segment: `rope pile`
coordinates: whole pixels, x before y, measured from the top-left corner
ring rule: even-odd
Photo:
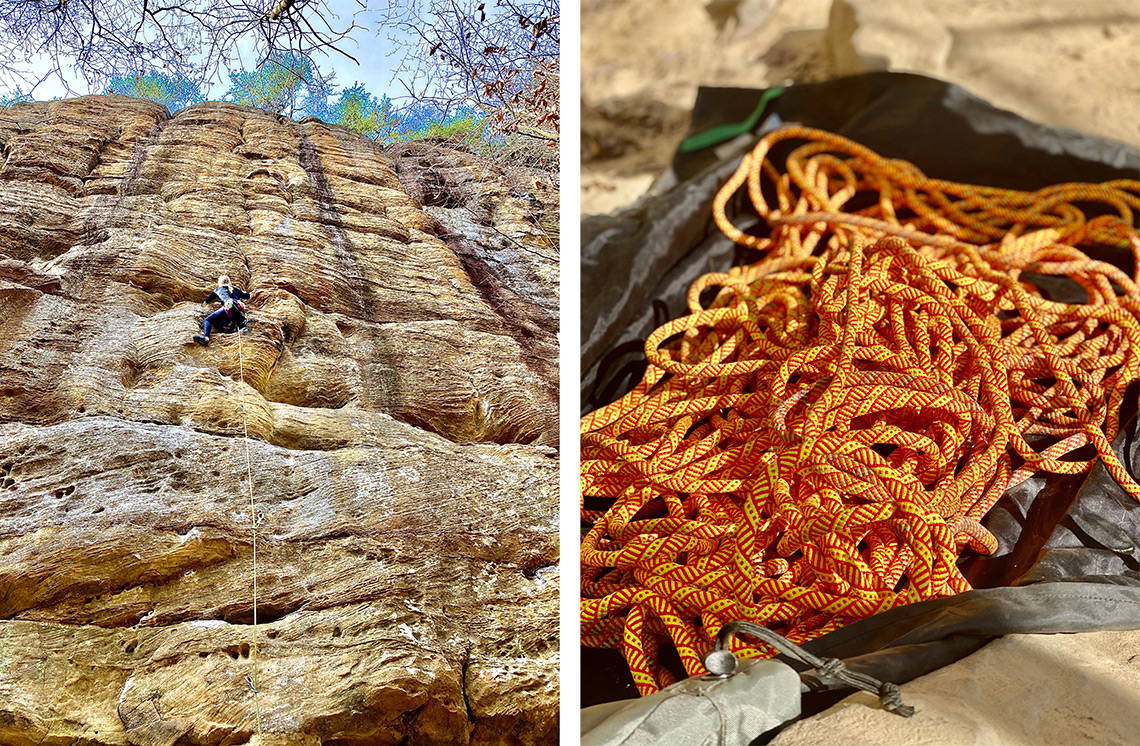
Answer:
[[[737,619],[763,624],[799,644],[886,609],[970,590],[955,562],[963,549],[991,553],[998,544],[979,521],[1006,490],[1037,472],[1084,473],[1098,457],[1127,493],[1140,501],[1140,489],[1111,449],[1125,389],[1140,376],[1140,280],[1080,249],[1113,250],[1140,266],[1140,240],[1132,212],[1140,208],[1140,181],[1061,185],[1024,192],[929,179],[910,163],[886,159],[836,134],[789,126],[763,137],[713,201],[715,222],[733,241],[764,253],[760,261],[698,278],[688,293],[689,314],[657,329],[645,342],[648,371],[632,393],[582,419],[583,644],[622,649],[640,692],[650,693],[677,680],[667,662],[674,649],[689,676],[698,674],[721,626]],[[742,186],[761,223],[749,233],[733,226],[726,211]],[[1051,274],[1053,283],[1075,282],[1088,298],[1079,304],[1050,301],[1038,283]],[[746,657],[768,657],[774,651],[737,640],[735,653]],[[780,142],[800,141],[778,168],[769,151]]]

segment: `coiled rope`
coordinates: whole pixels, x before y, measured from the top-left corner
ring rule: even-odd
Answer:
[[[250,645],[250,656],[251,672],[249,683],[253,693],[257,732],[259,737],[263,737],[257,657],[258,639],[258,584],[257,533],[258,523],[253,483],[248,427],[248,420],[243,398],[239,398],[243,427],[243,438],[247,476],[247,483],[251,528],[252,560],[251,570],[252,600],[252,641]],[[244,363],[242,339],[242,333],[239,329],[237,333],[238,342],[240,383],[244,384]]]
[[[639,690],[648,694],[677,679],[663,659],[678,657],[688,675],[703,673],[702,659],[724,624],[737,618],[767,626],[798,644],[887,609],[970,589],[955,562],[963,549],[991,553],[997,542],[979,521],[1007,489],[1039,471],[1062,474],[1084,473],[1098,457],[1129,495],[1140,500],[1140,489],[1112,450],[1124,389],[1140,376],[1140,281],[1081,249],[1119,250],[1122,262],[1140,255],[1134,211],[1140,208],[1140,181],[1121,180],[1097,184],[1060,184],[1031,193],[928,179],[911,163],[887,159],[834,133],[789,126],[763,137],[714,199],[716,225],[734,241],[764,254],[757,262],[700,277],[688,291],[689,314],[659,327],[644,343],[649,368],[634,391],[582,419],[582,634],[584,645],[622,649]],[[747,231],[734,226],[726,208],[742,187],[761,222]],[[1043,276],[1084,290],[1085,303],[1051,301],[1036,282]],[[736,654],[754,658],[774,653],[763,645],[736,640]],[[800,139],[779,168],[770,154],[774,145]]]

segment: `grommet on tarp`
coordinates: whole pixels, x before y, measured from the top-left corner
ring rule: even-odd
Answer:
[[[737,662],[735,655],[728,649],[733,638],[741,633],[758,639],[782,654],[798,660],[812,668],[817,678],[828,688],[848,686],[875,694],[885,710],[906,717],[914,715],[916,709],[902,702],[901,691],[897,685],[882,681],[869,675],[848,670],[842,660],[831,658],[820,658],[769,629],[748,621],[734,621],[723,626],[718,634],[713,650],[703,659],[711,677],[725,678],[732,675],[736,668]]]
[[[704,658],[704,664],[710,675],[705,678],[726,678],[734,674],[737,668],[737,660],[734,654],[730,650],[714,649]]]

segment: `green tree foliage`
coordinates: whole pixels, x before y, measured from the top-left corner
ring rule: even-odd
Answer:
[[[450,112],[428,103],[414,101],[399,107],[386,95],[377,97],[368,92],[362,83],[357,83],[352,87],[342,90],[333,105],[325,107],[314,107],[308,113],[330,123],[348,127],[370,138],[388,143],[429,138],[444,138],[465,143],[471,147],[491,142],[488,118],[472,107],[458,107]]]
[[[363,84],[358,82],[352,87],[342,90],[335,104],[328,108],[327,112],[317,109],[313,114],[331,123],[347,127],[373,139],[386,139],[398,124],[398,119],[395,115],[393,103],[388,96],[383,95],[378,99],[366,90]]]
[[[322,77],[313,62],[305,57],[288,53],[273,54],[255,70],[231,73],[231,87],[222,99],[235,103],[293,116],[298,112],[320,107],[327,98],[331,81]]]
[[[24,92],[20,87],[16,87],[10,94],[4,96],[0,96],[0,106],[10,106],[17,103],[25,102],[34,100],[32,96]]]
[[[104,92],[119,94],[147,99],[162,104],[172,111],[205,101],[205,97],[201,92],[197,84],[188,78],[178,75],[171,75],[155,71],[148,71],[131,75],[113,76]]]
[[[450,115],[432,107],[422,107],[423,111],[416,116],[408,116],[404,121],[417,122],[416,126],[395,129],[388,139],[395,141],[406,141],[431,138],[441,138],[463,143],[469,147],[476,148],[495,143],[489,132],[489,123],[486,117],[473,109],[466,107],[460,109]],[[411,106],[410,111],[421,107]]]
[[[435,103],[413,100],[399,105],[386,95],[375,96],[361,82],[338,91],[309,59],[293,55],[279,55],[254,70],[231,73],[231,86],[221,100],[285,114],[295,118],[314,116],[330,124],[344,126],[372,139],[387,143],[433,138],[440,138],[462,143],[473,149],[493,149],[502,144],[502,136],[492,130],[489,117],[483,110],[468,106],[442,108]],[[149,70],[131,74],[112,77],[104,92],[147,99],[165,105],[171,112],[208,100],[192,79],[179,75]],[[0,99],[0,106],[33,99],[18,89],[11,95]]]

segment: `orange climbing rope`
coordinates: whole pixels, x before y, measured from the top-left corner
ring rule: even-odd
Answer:
[[[1140,240],[1133,211],[1140,209],[1140,181],[1056,185],[1031,193],[928,179],[912,164],[886,158],[832,133],[790,126],[763,137],[713,201],[716,224],[734,241],[764,253],[760,261],[698,278],[688,293],[689,314],[657,329],[645,342],[648,370],[632,393],[582,419],[582,633],[584,645],[622,649],[639,690],[648,694],[677,678],[663,661],[663,648],[672,645],[689,675],[696,675],[722,624],[739,619],[764,624],[798,644],[887,609],[970,589],[955,562],[964,548],[990,553],[997,541],[979,522],[1006,489],[1038,471],[1069,475],[1086,471],[1098,457],[1129,495],[1140,500],[1140,489],[1112,450],[1124,389],[1140,376],[1140,279],[1083,252],[1096,246],[1140,267]],[[743,187],[761,223],[749,232],[732,225],[726,208]],[[1084,291],[1083,304],[1051,301],[1036,282],[1049,275]],[[770,150],[785,141],[800,141],[779,167]],[[738,654],[755,658],[771,651],[738,641]]]

